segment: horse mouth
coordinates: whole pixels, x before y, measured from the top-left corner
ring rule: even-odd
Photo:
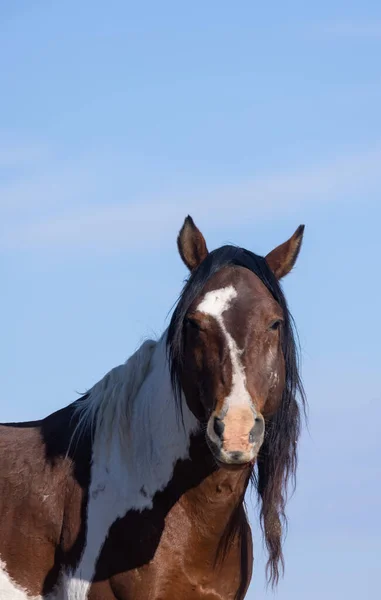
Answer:
[[[219,460],[218,458],[214,457],[216,463],[219,468],[229,471],[242,471],[246,469],[251,463],[252,465],[252,461],[241,463],[227,463]]]
[[[252,452],[243,452],[239,451],[233,452],[228,452],[222,448],[219,448],[216,443],[211,440],[206,435],[206,440],[212,455],[218,467],[230,470],[240,470],[244,469],[249,465],[254,463],[256,456],[252,456]]]

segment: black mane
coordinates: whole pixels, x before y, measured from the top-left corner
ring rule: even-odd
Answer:
[[[284,564],[282,550],[282,522],[286,525],[285,508],[289,479],[295,486],[295,478],[297,463],[297,443],[300,432],[300,412],[298,397],[304,410],[306,404],[304,390],[299,376],[298,351],[294,335],[294,323],[280,285],[264,258],[240,247],[227,245],[209,253],[203,262],[191,274],[184,287],[172,316],[168,331],[167,344],[172,384],[177,406],[181,413],[181,391],[180,374],[184,366],[184,319],[191,304],[201,293],[206,283],[222,268],[231,265],[247,268],[257,275],[283,310],[284,322],[282,337],[282,348],[285,364],[285,386],[280,407],[274,416],[267,420],[264,440],[257,462],[257,470],[253,477],[261,503],[261,518],[263,531],[269,555],[268,568],[269,580],[275,585],[279,578],[279,565],[283,571]],[[237,513],[237,524],[230,523],[226,533],[229,538],[234,534],[239,525],[239,513]]]

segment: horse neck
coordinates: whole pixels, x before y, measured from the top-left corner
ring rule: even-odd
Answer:
[[[130,506],[139,510],[152,507],[155,494],[164,490],[171,483],[170,488],[175,486],[176,492],[169,491],[170,503],[192,488],[195,492],[190,494],[196,506],[209,505],[219,512],[225,524],[230,515],[242,502],[248,478],[240,472],[217,469],[198,422],[183,399],[182,410],[183,419],[179,416],[173,392],[166,350],[166,333],[153,348],[147,372],[136,394],[125,404],[130,394],[119,385],[120,397],[114,419],[105,419],[106,427],[99,426],[94,440],[93,453],[92,480],[110,483],[120,497],[127,499]]]
[[[187,481],[190,490],[186,492],[185,502],[190,509],[197,517],[197,522],[219,538],[221,532],[226,530],[227,521],[243,507],[245,493],[249,483],[253,465],[246,465],[238,469],[233,470],[222,467],[217,468],[214,460],[206,445],[204,434],[199,434],[192,441],[190,450],[191,462],[187,464],[183,463],[179,469],[179,477]]]
[[[166,336],[164,335],[158,343],[152,358],[151,369],[138,394],[131,413],[132,452],[130,465],[139,472],[147,474],[147,483],[142,483],[148,496],[156,491],[167,489],[168,507],[178,498],[191,499],[196,512],[202,507],[207,527],[213,517],[215,525],[214,531],[225,531],[227,523],[233,514],[242,506],[251,468],[247,467],[237,471],[218,468],[205,440],[205,435],[198,421],[188,407],[184,395],[182,397],[182,420],[179,416],[174,397],[166,349]],[[221,519],[217,526],[216,515]]]
[[[128,498],[135,497],[134,506],[141,509],[151,507],[153,497],[158,491],[163,490],[171,479],[176,461],[188,458],[191,434],[199,428],[199,423],[184,403],[183,412],[183,424],[177,413],[172,387],[166,351],[166,334],[164,334],[154,348],[150,362],[149,369],[136,395],[128,406],[123,407],[123,414],[128,416],[122,423],[116,421],[108,432],[99,429],[93,452],[96,470],[107,474],[107,479],[114,479],[120,493]]]

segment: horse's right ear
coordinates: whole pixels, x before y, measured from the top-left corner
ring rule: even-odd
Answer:
[[[202,234],[196,226],[193,220],[190,216],[187,216],[177,238],[178,249],[181,257],[186,266],[192,271],[198,267],[208,254],[208,251],[205,240]]]

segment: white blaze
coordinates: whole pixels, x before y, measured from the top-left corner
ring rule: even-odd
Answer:
[[[232,388],[225,400],[225,408],[227,409],[234,404],[235,406],[248,404],[252,407],[252,401],[246,387],[246,378],[243,365],[240,359],[242,352],[238,347],[236,342],[226,328],[223,318],[223,313],[230,308],[231,303],[237,296],[237,291],[232,285],[208,292],[207,292],[203,299],[197,308],[198,311],[215,318],[223,333],[229,350],[232,367]]]

